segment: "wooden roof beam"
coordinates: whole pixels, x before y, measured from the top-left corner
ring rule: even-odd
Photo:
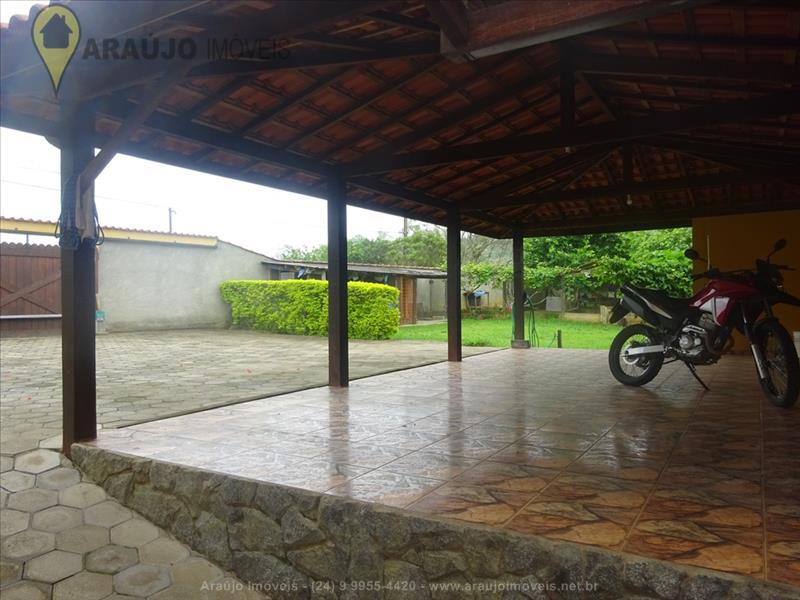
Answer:
[[[596,0],[592,2],[566,2],[562,0],[513,0],[497,4],[488,2],[480,8],[469,10],[461,9],[461,15],[457,14],[452,7],[464,6],[452,0],[428,0],[427,5],[434,17],[438,17],[444,29],[446,24],[467,39],[461,44],[447,31],[447,39],[455,47],[454,51],[473,59],[524,48],[626,23],[643,19],[667,12],[673,12],[710,1],[706,0],[674,0],[670,2],[647,0]],[[448,9],[447,18],[443,20],[440,13]]]
[[[790,37],[747,35],[742,36],[697,34],[691,33],[662,33],[635,31],[623,31],[610,29],[591,32],[585,35],[597,38],[675,44],[706,45],[710,46],[791,49],[798,47],[798,39]]]
[[[489,191],[471,197],[459,204],[464,207],[467,202],[476,205],[491,201],[497,198],[506,196],[518,190],[545,180],[554,175],[577,167],[587,161],[594,160],[606,155],[615,146],[611,145],[603,145],[583,149],[573,153],[564,155],[541,168],[535,168],[526,174],[494,187]]]
[[[800,68],[776,63],[743,63],[732,61],[699,61],[656,59],[595,54],[575,54],[573,58],[576,71],[609,75],[665,76],[673,76],[712,79],[725,79],[764,82],[774,82],[783,84],[800,83]]]
[[[193,123],[186,123],[180,119],[160,112],[153,112],[141,126],[166,135],[187,140],[239,155],[285,168],[323,176],[327,176],[333,173],[331,168],[318,162],[293,153],[277,150],[264,144],[221,132],[216,129]],[[112,97],[98,107],[98,112],[116,120],[125,121],[136,109],[136,105],[120,97]]]
[[[336,51],[322,50],[290,51],[290,55],[285,58],[278,57],[265,60],[233,59],[214,61],[195,67],[189,71],[187,77],[201,77],[225,75],[241,75],[268,72],[354,64],[435,55],[439,54],[438,44],[431,40],[423,40],[393,44],[387,44],[380,50],[368,53],[356,50],[341,49]]]
[[[670,211],[643,210],[612,216],[598,216],[560,221],[552,224],[545,222],[520,224],[521,230],[526,237],[534,237],[602,233],[683,227],[689,226],[694,218],[780,210],[770,199],[777,197],[777,191],[772,191],[768,200],[738,202],[719,206],[708,206]]]
[[[388,183],[375,178],[362,177],[349,180],[350,185],[374,192],[410,201],[424,206],[428,206],[445,212],[457,205],[427,195],[423,193],[400,186]],[[474,212],[468,216],[473,219],[510,229],[513,227],[511,223],[499,217],[481,212]]]
[[[755,144],[736,143],[713,139],[692,138],[676,135],[639,139],[640,144],[673,150],[686,154],[691,154],[713,160],[717,158],[764,165],[780,165],[791,166],[800,164],[800,148],[782,147],[773,147]]]
[[[727,172],[711,175],[665,179],[642,182],[633,181],[605,186],[601,186],[497,198],[489,202],[480,203],[467,201],[459,203],[463,210],[485,210],[504,207],[539,205],[545,203],[642,194],[696,188],[710,187],[741,183],[769,182],[778,179],[798,176],[796,167],[780,169],[762,170],[754,172]]]
[[[484,160],[501,156],[526,154],[568,147],[616,142],[732,122],[747,122],[760,118],[773,117],[796,112],[800,106],[800,91],[787,91],[745,100],[714,104],[682,111],[664,112],[645,117],[576,128],[570,131],[561,130],[539,134],[519,136],[492,141],[441,148],[435,150],[409,153],[391,156],[383,150],[375,156],[342,166],[347,176],[376,173],[473,160]]]

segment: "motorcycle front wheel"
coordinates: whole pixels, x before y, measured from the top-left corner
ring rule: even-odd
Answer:
[[[652,354],[629,357],[625,356],[625,350],[633,347],[655,345],[661,343],[660,336],[652,328],[639,324],[634,324],[621,330],[612,342],[609,352],[609,365],[612,375],[621,383],[631,386],[641,386],[651,381],[659,372],[663,364],[664,354]]]
[[[800,390],[800,365],[794,345],[788,332],[779,322],[772,320],[767,320],[757,327],[756,340],[765,364],[766,378],[760,381],[763,390],[771,402],[778,407],[787,408],[792,406],[797,401]]]

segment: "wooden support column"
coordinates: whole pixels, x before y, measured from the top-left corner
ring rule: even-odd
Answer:
[[[524,286],[523,235],[519,232],[515,230],[512,241],[513,255],[513,312],[514,334],[511,344],[512,348],[530,348],[530,341],[525,340],[525,329],[524,306],[525,297]]]
[[[458,208],[450,208],[448,212],[447,227],[447,310],[448,342],[448,361],[462,361],[462,353],[461,303],[462,299],[461,284],[461,243],[460,216]]]
[[[72,443],[96,438],[96,377],[95,332],[96,293],[95,255],[96,251],[95,240],[86,238],[75,248],[61,247],[62,350],[62,375],[63,389],[62,411],[63,415],[62,450],[69,457]],[[77,177],[94,157],[94,147],[91,140],[94,133],[94,116],[87,107],[64,110],[62,121],[65,125],[61,138],[61,166],[62,210],[68,210],[67,204],[74,206]],[[94,189],[91,183],[86,192],[93,199]]]
[[[328,334],[329,348],[329,386],[347,387],[349,383],[347,280],[347,235],[346,212],[347,185],[345,179],[331,177],[328,181],[327,215],[328,221],[328,320],[329,330]]]

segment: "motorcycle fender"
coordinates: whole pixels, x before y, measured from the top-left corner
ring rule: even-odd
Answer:
[[[767,323],[774,322],[779,322],[779,318],[772,316],[774,317],[768,317],[758,320],[753,327],[753,341],[759,339],[761,330]]]
[[[785,292],[781,291],[776,291],[778,292],[774,292],[774,303],[783,303],[795,306],[800,306],[800,299],[797,298]]]
[[[631,311],[625,306],[624,299],[620,299],[617,303],[613,308],[610,314],[608,321],[610,323],[615,323],[621,320],[624,316]]]

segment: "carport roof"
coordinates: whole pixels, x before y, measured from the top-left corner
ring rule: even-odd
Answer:
[[[289,55],[193,60],[121,150],[125,154],[323,198],[328,177],[347,177],[349,204],[444,225],[448,209],[459,208],[462,229],[496,237],[592,232],[686,225],[692,217],[798,207],[800,152],[800,3],[775,0],[760,4],[741,2],[618,0],[590,3],[512,0],[335,2],[244,2],[136,2],[121,11],[117,3],[72,2],[83,32],[78,54],[67,72],[59,97],[91,100],[96,110],[95,143],[101,148],[137,108],[158,76],[175,77],[175,62],[79,58],[86,40],[104,38],[161,40],[191,38],[202,48],[214,39],[218,48],[234,39],[277,39]],[[2,125],[58,138],[59,110],[45,71],[31,43],[29,18],[16,18],[1,32],[2,80],[0,107]]]
[[[347,270],[353,272],[386,274],[403,276],[415,278],[445,279],[447,275],[446,271],[433,268],[397,265],[388,265],[348,262]],[[271,266],[299,268],[308,268],[328,271],[328,262],[287,260],[270,258],[261,262]]]

